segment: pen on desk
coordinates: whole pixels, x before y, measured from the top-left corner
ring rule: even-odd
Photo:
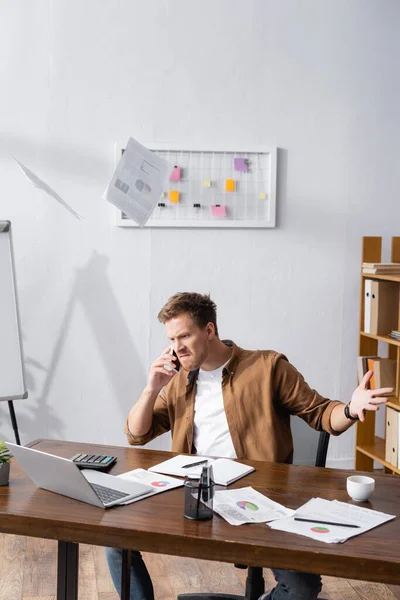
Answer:
[[[359,525],[349,524],[334,522],[326,521],[322,520],[305,518],[299,517],[294,517],[294,520],[297,521],[313,523],[318,524],[324,524],[328,525],[345,527],[354,528],[360,528],[360,526]]]
[[[196,466],[207,463],[208,461],[208,459],[204,460],[202,460],[197,462],[184,465],[181,468],[185,469]]]

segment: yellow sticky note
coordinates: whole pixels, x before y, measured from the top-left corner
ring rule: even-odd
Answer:
[[[166,192],[162,192],[161,197],[163,198],[167,196],[167,193]]]
[[[234,192],[235,188],[235,180],[231,179],[227,179],[225,182],[225,191],[230,192]]]
[[[179,201],[179,191],[175,190],[171,190],[169,194],[169,199],[171,203],[178,203]]]
[[[204,182],[204,187],[211,187],[211,180],[207,179],[205,179]]]
[[[266,199],[266,193],[264,192],[259,192],[259,199]]]

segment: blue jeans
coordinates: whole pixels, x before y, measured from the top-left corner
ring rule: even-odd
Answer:
[[[268,593],[262,595],[259,600],[316,600],[322,588],[321,576],[307,573],[300,573],[295,571],[271,569],[277,582],[277,586]]]
[[[154,593],[151,579],[141,555],[139,551],[131,551],[130,587],[130,600],[154,600]],[[121,579],[122,557],[122,550],[115,548],[106,547],[105,552],[110,572],[114,585],[119,596],[121,595]]]

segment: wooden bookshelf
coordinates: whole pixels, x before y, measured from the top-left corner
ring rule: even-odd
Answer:
[[[363,274],[362,272],[362,277],[365,279],[369,279],[382,280],[391,281],[400,283],[400,275],[387,275],[377,274],[373,275]],[[362,261],[365,262],[367,261]]]
[[[384,467],[386,472],[391,472],[395,473],[400,474],[400,469],[391,464],[386,461],[385,456],[385,439],[375,436],[374,440],[372,444],[365,444],[361,446],[356,446],[356,451],[362,455],[368,458],[373,462],[374,460],[380,462]]]
[[[382,341],[389,344],[396,346],[400,346],[400,341],[394,339],[387,335],[384,336],[380,335],[381,336],[366,333],[362,331],[360,331],[360,336],[364,336],[378,341]]]
[[[365,279],[379,280],[395,282],[400,284],[400,275],[371,275],[361,274],[360,301],[359,356],[378,355],[378,343],[383,342],[387,345],[389,358],[396,360],[396,386],[394,395],[388,399],[387,406],[400,412],[400,341],[391,338],[387,335],[375,335],[364,332],[364,283]],[[400,474],[400,467],[387,462],[385,450],[386,444],[385,439],[375,436],[375,413],[369,410],[364,422],[356,422],[356,443],[355,466],[357,470],[373,471],[375,461],[379,462],[386,472]],[[382,237],[363,237],[362,262],[382,262]],[[400,237],[392,237],[392,243],[391,262],[400,262]],[[397,329],[400,329],[400,312],[399,312]]]

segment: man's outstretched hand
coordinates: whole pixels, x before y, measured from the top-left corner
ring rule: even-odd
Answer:
[[[394,392],[393,388],[385,387],[387,388],[372,389],[374,390],[368,389],[368,384],[373,374],[373,371],[368,371],[364,376],[361,382],[354,392],[349,405],[350,414],[354,417],[358,417],[360,421],[364,421],[365,417],[365,411],[371,410],[372,411],[376,411],[379,409],[379,405],[387,403],[388,397],[382,397],[383,394],[390,394]]]

